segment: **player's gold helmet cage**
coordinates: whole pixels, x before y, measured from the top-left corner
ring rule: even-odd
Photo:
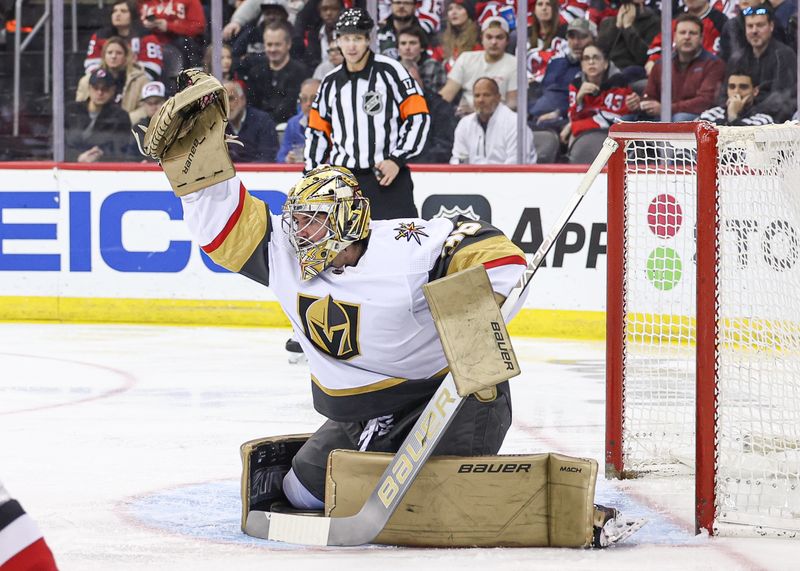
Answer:
[[[370,212],[369,200],[362,195],[357,180],[350,170],[343,167],[323,165],[314,169],[290,189],[282,213],[282,227],[295,250],[300,266],[302,280],[308,280],[324,271],[341,251],[349,245],[368,236],[369,232]],[[324,223],[324,230],[307,239],[297,235],[316,220]]]

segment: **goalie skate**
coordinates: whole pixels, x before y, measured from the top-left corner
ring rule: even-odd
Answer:
[[[293,338],[287,340],[285,347],[288,357],[288,362],[291,364],[303,364],[307,363],[307,359],[298,341]]]
[[[621,514],[617,509],[599,505],[595,505],[595,514],[593,547],[598,548],[604,548],[623,541],[632,535],[647,523],[646,518],[627,518]]]

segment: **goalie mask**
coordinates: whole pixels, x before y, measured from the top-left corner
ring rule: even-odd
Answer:
[[[329,266],[337,255],[349,245],[369,236],[370,208],[368,199],[362,196],[357,180],[349,170],[343,167],[323,165],[311,171],[289,191],[282,213],[282,227],[294,248],[300,264],[302,281],[308,280],[319,274]]]

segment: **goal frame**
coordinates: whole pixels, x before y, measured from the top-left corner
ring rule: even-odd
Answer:
[[[634,140],[658,140],[695,141],[697,146],[697,182],[696,340],[695,483],[695,532],[705,530],[712,536],[716,509],[715,480],[717,464],[718,356],[717,290],[718,286],[719,236],[717,145],[717,129],[709,122],[677,123],[618,123],[609,130],[609,137],[620,144],[608,163],[606,365],[606,478],[622,478],[635,476],[623,463],[623,423],[624,411],[623,378],[625,334],[625,295],[623,289],[625,234],[625,172],[626,142]]]

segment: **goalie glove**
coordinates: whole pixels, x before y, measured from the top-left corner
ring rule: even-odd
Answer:
[[[138,133],[134,132],[141,153],[159,161],[177,197],[184,196],[233,177],[236,173],[228,153],[227,142],[241,143],[232,139],[226,141],[225,130],[228,119],[228,94],[220,82],[213,76],[197,69],[183,70],[178,77],[178,93],[164,103],[157,114],[152,118],[148,127],[141,143]]]

